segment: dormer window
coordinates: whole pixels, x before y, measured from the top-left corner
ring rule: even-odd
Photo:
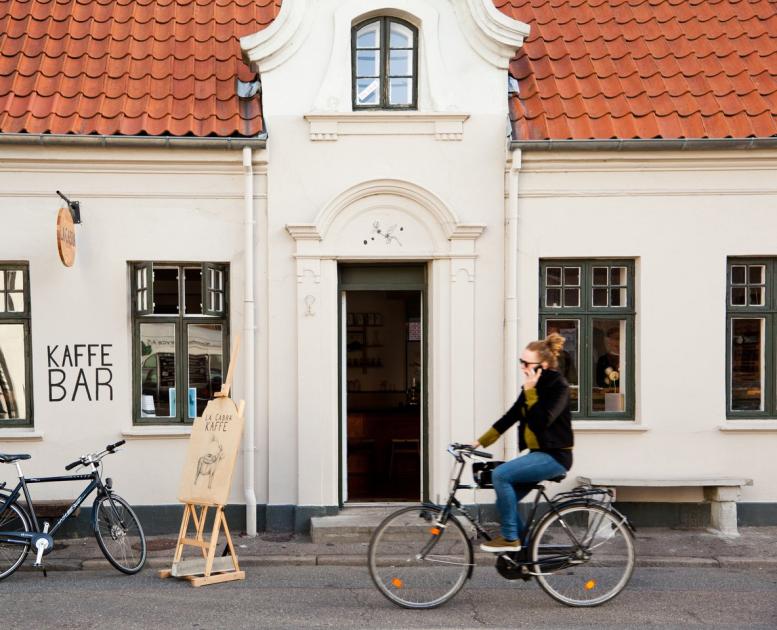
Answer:
[[[414,26],[398,18],[381,17],[365,21],[355,26],[352,31],[352,78],[353,110],[368,109],[417,109],[418,31]]]

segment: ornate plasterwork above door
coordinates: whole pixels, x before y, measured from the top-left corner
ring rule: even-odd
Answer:
[[[303,258],[396,259],[475,258],[475,242],[485,229],[485,225],[461,223],[456,215],[437,197],[425,189],[410,182],[390,179],[382,179],[365,182],[352,187],[331,200],[319,213],[314,223],[287,224],[286,229],[297,243],[297,256]]]

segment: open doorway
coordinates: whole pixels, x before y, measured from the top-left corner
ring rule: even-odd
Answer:
[[[343,290],[343,329],[344,421],[343,496],[350,502],[389,502],[418,501],[422,498],[424,378],[423,290],[393,289],[361,290]]]

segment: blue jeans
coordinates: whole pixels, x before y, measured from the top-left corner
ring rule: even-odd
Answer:
[[[546,480],[566,473],[566,469],[549,454],[541,452],[531,452],[526,455],[518,457],[495,468],[492,475],[492,480],[497,496],[496,504],[501,516],[501,534],[507,540],[517,540],[522,532],[524,527],[518,511],[518,502],[530,492],[530,485],[540,481]]]

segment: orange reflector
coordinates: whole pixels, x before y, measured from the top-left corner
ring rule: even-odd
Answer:
[[[393,578],[391,584],[395,587],[399,589],[401,589],[404,585],[402,580],[398,578]]]
[[[432,535],[438,535],[442,532],[441,531],[439,528],[435,527],[433,528],[431,528],[430,531]]]
[[[593,590],[596,586],[596,581],[594,580],[590,580],[585,583],[584,588],[587,590]]]

